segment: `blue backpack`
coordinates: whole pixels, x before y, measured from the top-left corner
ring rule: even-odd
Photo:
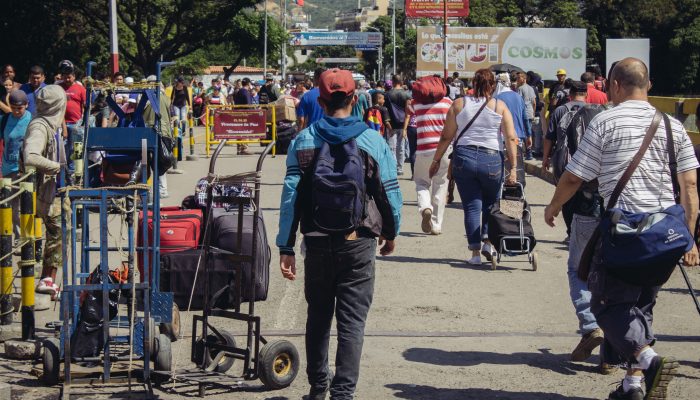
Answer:
[[[319,152],[312,178],[312,194],[311,198],[313,214],[312,219],[319,231],[328,234],[349,233],[359,228],[364,216],[365,195],[366,191],[364,163],[354,138],[344,143],[332,145],[324,141]]]

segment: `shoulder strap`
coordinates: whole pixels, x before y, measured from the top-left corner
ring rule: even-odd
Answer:
[[[680,204],[680,187],[677,174],[677,161],[674,141],[672,133],[671,125],[669,117],[664,112],[663,116],[666,134],[667,142],[667,150],[669,154],[669,165],[672,179],[672,183],[674,195],[674,199],[676,204]]]
[[[616,185],[607,205],[607,210],[613,208],[617,202],[622,191],[637,168],[653,139],[662,118],[662,114],[657,110],[647,131],[640,148]]]
[[[472,118],[466,125],[455,140],[454,141],[454,145],[457,145],[458,142],[461,138],[467,131],[475,121],[480,114],[486,106],[490,100],[491,99],[487,97],[485,100],[484,104],[481,106],[477,112]],[[464,104],[463,105],[463,110],[465,106],[466,108],[466,97],[467,99],[466,95],[463,99]]]

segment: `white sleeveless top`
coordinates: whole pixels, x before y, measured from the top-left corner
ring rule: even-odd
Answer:
[[[503,138],[500,130],[501,126],[502,116],[486,106],[468,130],[459,140],[456,146],[465,146],[469,145],[483,147],[494,150],[503,151]],[[487,99],[466,96],[464,98],[464,107],[456,117],[457,127],[456,135],[457,137]]]

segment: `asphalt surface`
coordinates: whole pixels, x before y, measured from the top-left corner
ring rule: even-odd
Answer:
[[[377,256],[375,294],[367,325],[360,380],[356,399],[459,400],[463,399],[570,400],[604,399],[622,377],[622,371],[606,376],[596,373],[598,356],[580,364],[569,361],[570,353],[578,342],[577,320],[569,298],[566,271],[567,250],[563,242],[565,231],[561,218],[556,228],[548,228],[543,221],[543,211],[553,192],[553,186],[535,176],[528,176],[526,194],[532,209],[539,261],[538,270],[533,272],[526,256],[505,257],[495,272],[487,264],[477,267],[466,265],[468,254],[460,198],[447,207],[442,236],[430,236],[421,232],[414,185],[408,174],[400,179],[404,200],[402,227],[395,254],[385,257]],[[256,303],[256,312],[261,318],[263,330],[270,339],[288,339],[298,348],[302,361],[299,374],[290,388],[266,392],[259,381],[249,381],[240,387],[208,390],[208,399],[276,400],[299,399],[308,391],[304,369],[304,333],[306,305],[303,294],[303,259],[298,255],[299,276],[294,282],[281,278],[274,241],[277,231],[281,186],[285,173],[285,155],[265,159],[261,204],[273,253],[268,301]],[[697,399],[700,391],[700,319],[681,275],[677,271],[661,291],[655,311],[655,328],[659,341],[656,348],[659,353],[677,357],[681,363],[678,376],[670,386],[670,399]],[[42,388],[30,373],[31,363],[1,359],[0,364],[0,382],[12,383],[16,398],[57,398],[58,388]],[[186,173],[168,176],[170,196],[162,205],[177,205],[185,196],[193,193],[195,182],[206,173],[209,160],[201,155],[199,161],[183,161],[180,166]],[[216,166],[217,173],[228,174],[254,169],[257,156],[235,156],[235,147],[227,147]],[[192,313],[182,311],[183,338],[172,344],[176,369],[193,367],[189,360]],[[105,387],[98,384],[72,387],[73,398],[123,398],[128,396],[125,384]],[[180,382],[155,389],[155,395],[164,399],[182,399],[197,396],[197,386]],[[217,319],[215,325],[235,334],[240,344],[245,325]],[[56,318],[56,310],[39,312],[39,324]],[[700,288],[700,273],[695,269],[690,271],[692,282]],[[230,373],[240,374],[241,363],[237,361]],[[336,340],[331,337],[331,368]],[[133,398],[143,398],[143,392],[135,392]],[[256,153],[262,148],[250,146]]]

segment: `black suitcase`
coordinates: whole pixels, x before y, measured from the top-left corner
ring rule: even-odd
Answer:
[[[505,236],[521,236],[529,238],[530,242],[530,250],[534,249],[536,242],[532,225],[531,220],[530,208],[527,202],[523,200],[524,203],[522,219],[513,218],[501,212],[498,200],[491,208],[488,219],[488,237],[492,245],[494,245],[499,253],[505,252],[501,247],[501,238]],[[527,251],[527,242],[523,242],[519,239],[506,239],[505,244],[508,250],[513,251]]]
[[[297,132],[295,127],[291,124],[278,124],[276,134],[277,138],[276,143],[276,154],[287,154],[290,143],[292,139],[296,136]]]
[[[253,230],[253,212],[244,212],[242,232],[242,249],[238,249],[238,210],[227,211],[222,208],[213,208],[211,217],[209,237],[211,246],[234,253],[250,256],[252,252]],[[271,256],[271,250],[268,243],[267,234],[262,213],[258,217],[257,246],[255,258],[256,278],[254,293],[251,293],[250,283],[251,277],[251,263],[243,263],[243,268],[241,284],[243,301],[265,301],[268,293]]]
[[[161,292],[172,292],[174,296],[174,301],[181,310],[187,311],[193,284],[196,286],[192,300],[191,310],[202,310],[204,306],[204,249],[192,249],[183,251],[161,254],[160,287]],[[233,307],[232,302],[228,300],[227,296],[216,296],[222,289],[235,287],[235,270],[225,256],[213,250],[210,254],[210,299],[215,299],[212,303],[212,308],[228,309]],[[199,272],[195,284],[195,275],[197,271],[197,266],[200,261]]]

